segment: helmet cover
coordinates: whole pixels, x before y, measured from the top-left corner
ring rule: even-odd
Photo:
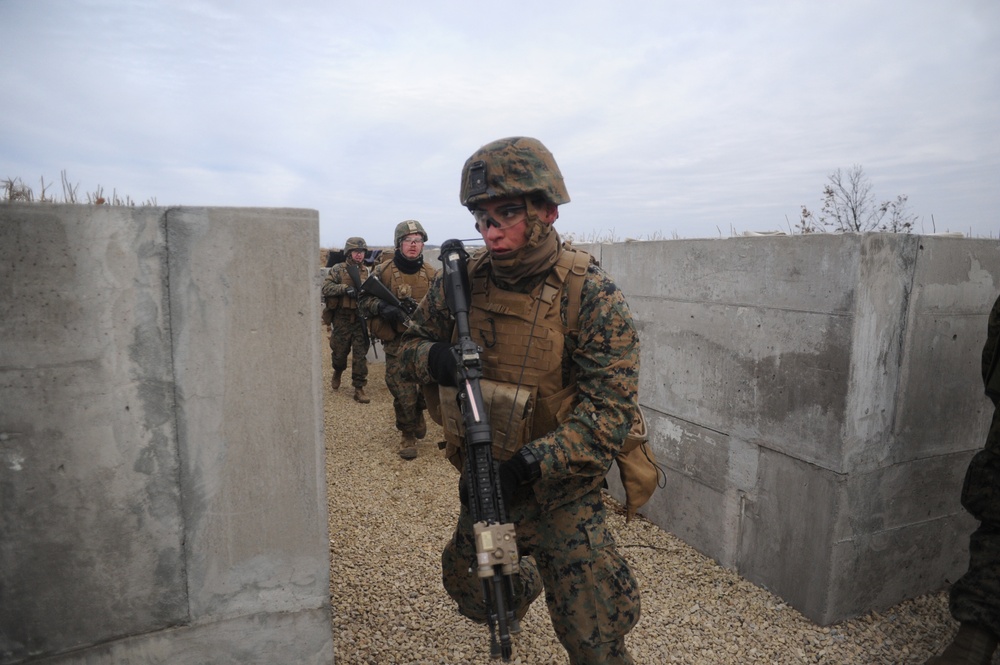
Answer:
[[[460,202],[470,209],[481,201],[501,197],[540,194],[550,203],[560,205],[571,201],[561,173],[551,152],[538,140],[530,137],[509,137],[486,144],[470,156],[463,167],[460,191]]]
[[[428,239],[427,234],[420,222],[415,220],[405,220],[396,226],[394,234],[394,245],[398,248],[403,238],[408,235],[419,233],[425,243]]]

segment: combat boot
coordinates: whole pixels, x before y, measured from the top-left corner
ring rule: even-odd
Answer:
[[[344,370],[334,370],[334,373],[331,379],[331,390],[338,390],[341,384],[341,377]]]
[[[998,643],[997,638],[988,631],[978,626],[966,623],[962,623],[956,636],[941,655],[930,658],[924,665],[989,665]]]
[[[401,458],[405,460],[411,460],[417,457],[416,439],[412,435],[403,433],[398,453]]]
[[[363,387],[356,387],[354,392],[353,399],[358,402],[364,404],[370,403],[370,399],[365,395]]]

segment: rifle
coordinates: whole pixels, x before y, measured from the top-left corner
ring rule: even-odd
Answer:
[[[350,262],[346,262],[345,267],[355,287],[357,295],[360,296],[362,285],[358,266]],[[371,346],[371,342],[368,331],[368,323],[360,304],[357,308],[357,313],[362,323],[362,328],[364,340],[367,347]]]
[[[419,303],[410,296],[401,300],[373,274],[365,280],[361,287],[361,291],[374,296],[402,310],[406,315],[408,319],[417,308]]]
[[[460,240],[449,240],[441,245],[440,256],[443,266],[443,282],[447,304],[455,319],[458,342],[450,349],[457,359],[456,380],[459,404],[465,427],[465,476],[469,485],[468,507],[472,519],[477,558],[477,575],[481,579],[490,635],[491,658],[501,657],[504,662],[509,662],[512,653],[511,634],[521,630],[513,608],[513,575],[520,573],[514,525],[507,522],[506,508],[502,497],[498,466],[492,454],[492,435],[485,408],[480,382],[483,375],[479,349],[472,337],[469,324],[470,290],[467,268],[468,254]]]

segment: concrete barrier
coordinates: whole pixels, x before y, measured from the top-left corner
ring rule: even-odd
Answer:
[[[329,663],[333,660],[318,325],[318,217],[316,211],[200,208],[141,208],[31,204],[0,204],[0,512],[0,662]]]
[[[774,592],[816,623],[825,625],[940,588],[966,570],[968,537],[975,524],[959,505],[959,492],[968,460],[984,443],[992,406],[983,393],[979,368],[988,312],[1000,291],[1000,241],[907,235],[825,235],[652,242],[589,246],[626,294],[642,337],[641,403],[649,420],[653,449],[667,471],[667,484],[641,513],[722,564]]]
[[[134,208],[0,204],[0,658],[0,662],[328,663],[332,661],[320,367],[330,359],[319,322],[318,221],[315,211],[193,208]],[[987,313],[1000,289],[1000,242],[985,240],[870,234],[670,241],[588,246],[624,290],[642,335],[641,402],[649,420],[652,445],[669,479],[642,513],[727,567],[774,592],[817,623],[826,624],[938,588],[965,570],[967,537],[975,525],[959,506],[958,493],[967,462],[984,441],[989,411],[978,374]]]

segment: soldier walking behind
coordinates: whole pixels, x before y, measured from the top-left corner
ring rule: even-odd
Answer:
[[[348,354],[352,354],[352,368],[351,381],[355,389],[353,399],[360,403],[369,403],[370,399],[364,393],[368,373],[367,356],[369,340],[365,322],[358,308],[361,283],[370,275],[370,269],[363,263],[368,249],[365,240],[360,237],[349,237],[345,244],[346,261],[333,265],[322,288],[322,293],[327,308],[323,318],[330,321],[330,338],[331,360],[334,373],[331,380],[331,389],[336,390],[340,388],[342,374],[346,368]],[[356,271],[357,281],[352,275]]]
[[[426,405],[420,385],[403,377],[399,353],[400,338],[407,326],[409,314],[400,307],[365,292],[360,301],[360,305],[370,318],[372,333],[382,341],[385,352],[385,383],[392,395],[397,429],[402,433],[398,455],[405,460],[417,458],[417,439],[423,439],[426,433],[426,421],[424,415]],[[428,237],[422,225],[417,220],[408,220],[397,224],[394,235],[395,251],[392,259],[375,266],[374,275],[402,304],[409,304],[411,311],[427,292],[431,281],[437,274],[437,269],[424,264],[423,249]]]

